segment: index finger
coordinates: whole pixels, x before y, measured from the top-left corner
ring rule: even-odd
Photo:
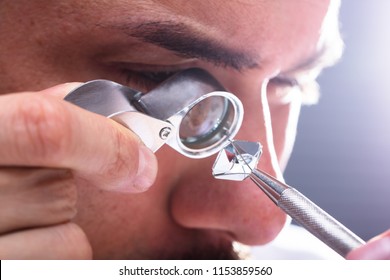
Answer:
[[[65,94],[70,90],[68,85],[59,86],[43,91],[47,94],[28,93],[10,94],[0,97],[0,121],[2,128],[0,135],[0,165],[56,167],[71,169],[84,180],[105,189],[135,191],[141,191],[149,187],[153,182],[156,175],[157,165],[156,160],[152,152],[144,146],[136,135],[124,127],[109,119],[82,109],[58,98],[50,96],[50,92],[56,95]]]

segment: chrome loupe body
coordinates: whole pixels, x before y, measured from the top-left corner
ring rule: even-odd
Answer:
[[[130,129],[139,136],[142,140],[151,150],[156,151],[165,143],[184,155],[191,158],[203,158],[218,152],[229,143],[229,139],[234,137],[240,128],[243,117],[243,106],[239,99],[231,93],[226,92],[220,84],[208,73],[200,69],[189,69],[179,73],[164,82],[154,89],[145,94],[128,87],[106,80],[97,80],[86,83],[68,94],[64,99],[85,109],[112,119]]]

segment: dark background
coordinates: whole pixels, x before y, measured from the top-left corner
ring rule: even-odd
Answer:
[[[318,105],[303,108],[295,148],[285,173],[286,182],[295,187],[364,239],[368,239],[390,227],[390,68],[390,1],[386,0],[346,0],[342,3],[340,15],[341,28],[346,47],[343,58],[336,66],[325,70],[318,80],[321,86],[321,98]]]

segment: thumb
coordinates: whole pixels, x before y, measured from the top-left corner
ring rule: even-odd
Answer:
[[[85,110],[59,98],[80,84],[71,83],[56,86],[37,93],[30,92],[7,95],[1,98],[0,103],[1,112],[0,117],[1,122],[6,124],[0,136],[0,142],[8,149],[0,149],[0,164],[22,166],[39,166],[70,169],[78,182],[107,190],[125,192],[139,192],[146,191],[153,183],[157,173],[157,160],[154,155],[133,132],[116,122],[103,116]],[[20,140],[15,142],[15,138]]]
[[[84,84],[80,82],[68,82],[70,83],[59,84],[49,88],[43,90],[35,93],[53,96],[62,99],[69,93]]]

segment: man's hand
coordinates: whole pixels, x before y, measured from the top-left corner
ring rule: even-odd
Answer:
[[[382,234],[375,237],[369,241],[364,245],[352,251],[347,255],[347,259],[356,260],[365,260],[363,259],[370,260],[368,259],[375,260],[390,260],[390,229]]]
[[[27,92],[0,96],[0,259],[83,259],[92,257],[91,247],[86,236],[80,227],[71,222],[76,213],[77,187],[89,185],[105,190],[125,192],[141,192],[147,190],[154,181],[157,171],[157,163],[153,153],[142,144],[137,136],[127,129],[107,118],[84,110],[61,99],[78,84],[64,84],[39,92]]]

